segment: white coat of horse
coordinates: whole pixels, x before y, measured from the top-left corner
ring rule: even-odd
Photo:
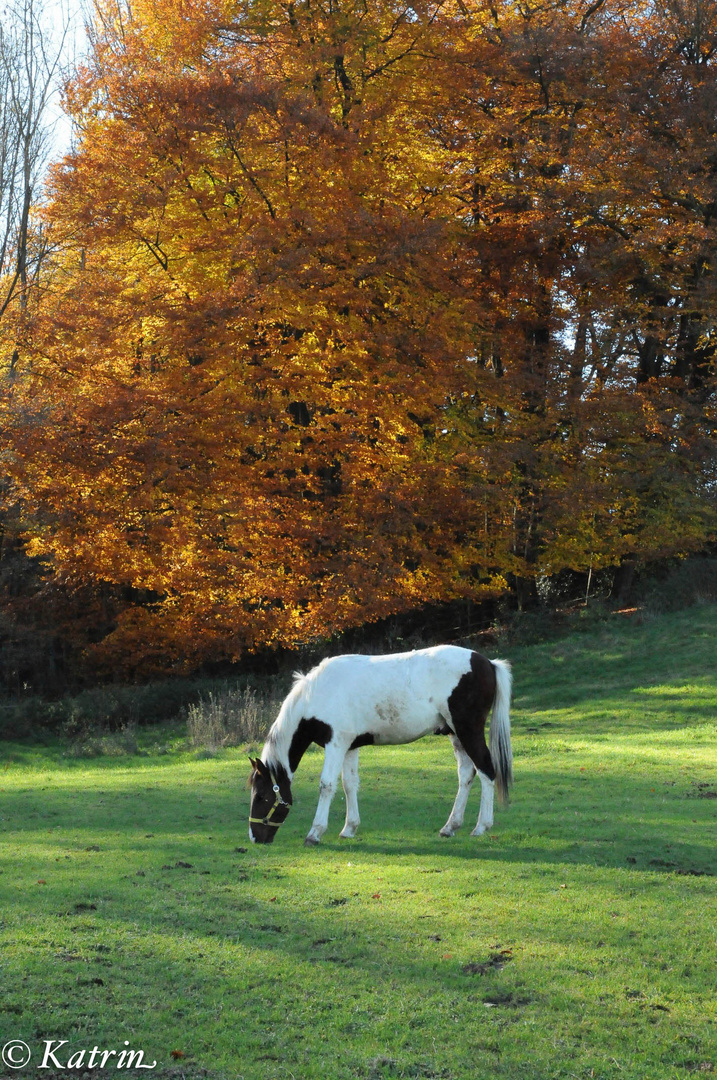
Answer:
[[[380,656],[346,655],[326,659],[305,675],[298,674],[269,733],[260,758],[252,761],[249,833],[253,842],[272,843],[292,804],[291,784],[299,761],[312,741],[325,748],[317,812],[304,844],[317,845],[327,828],[330,805],[342,774],[346,803],[346,818],[341,837],[353,837],[359,824],[358,792],[358,754],[361,746],[404,744],[430,734],[450,734],[458,766],[459,787],[455,802],[440,835],[451,836],[462,825],[469,792],[477,771],[481,782],[481,805],[473,835],[483,834],[493,823],[493,790],[505,802],[512,779],[510,724],[511,669],[508,661],[490,660],[479,653],[449,644],[405,653]],[[492,709],[488,746],[485,739],[485,725]]]

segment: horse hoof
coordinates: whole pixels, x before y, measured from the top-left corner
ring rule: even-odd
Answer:
[[[443,837],[449,838],[455,836],[455,831],[445,827],[440,830],[439,835]]]
[[[491,826],[487,826],[482,825],[476,827],[469,835],[478,837],[485,834],[490,827]]]
[[[320,840],[307,836],[304,841],[304,846],[309,847],[313,847],[318,846]]]

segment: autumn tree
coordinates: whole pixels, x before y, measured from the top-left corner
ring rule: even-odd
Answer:
[[[261,646],[296,643],[426,603],[497,595],[511,584],[523,597],[539,575],[700,548],[713,527],[711,425],[714,416],[711,167],[715,94],[711,48],[702,19],[699,42],[685,45],[684,10],[574,3],[539,9],[466,3],[183,3],[99,7],[91,59],[67,91],[80,142],[55,172],[51,225],[62,252],[53,266],[54,296],[31,343],[32,374],[12,402],[13,476],[34,521],[29,544],[68,585],[111,597],[111,627],[93,651],[94,661],[135,671],[191,666]]]
[[[49,604],[33,606],[45,587],[24,551],[23,535],[27,525],[22,500],[13,489],[7,463],[15,456],[12,439],[6,437],[19,418],[11,405],[16,381],[28,375],[23,360],[39,302],[47,284],[44,275],[49,253],[47,231],[39,213],[45,175],[53,143],[55,120],[53,109],[59,93],[60,69],[69,21],[59,10],[49,11],[42,0],[9,0],[0,11],[0,444],[2,459],[0,474],[0,682],[18,688],[26,679],[26,667],[50,667],[52,647],[48,645]]]
[[[684,8],[679,28],[668,11],[597,4],[534,9],[492,6],[483,32],[467,48],[472,61],[455,68],[466,77],[453,83],[456,100],[450,115],[461,119],[450,131],[472,157],[472,186],[464,189],[466,210],[477,224],[469,236],[479,275],[492,281],[496,322],[486,345],[490,365],[518,396],[486,429],[487,451],[504,460],[511,439],[517,576],[528,581],[537,573],[608,564],[639,554],[660,557],[701,545],[714,520],[710,486],[714,478],[714,292],[705,256],[714,241],[708,207],[714,196],[713,154],[715,82],[708,28],[716,13],[701,7],[699,60]],[[470,423],[481,428],[486,420],[469,412]]]

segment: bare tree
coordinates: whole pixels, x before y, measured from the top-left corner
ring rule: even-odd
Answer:
[[[31,212],[34,202],[38,199],[52,143],[52,124],[49,112],[50,103],[57,91],[61,59],[69,24],[65,18],[59,30],[53,27],[42,0],[10,0],[0,10],[0,321],[15,304],[21,313],[26,310],[29,291],[36,280],[46,251],[45,241],[40,230],[32,228]],[[16,355],[11,362],[11,370],[16,360]]]

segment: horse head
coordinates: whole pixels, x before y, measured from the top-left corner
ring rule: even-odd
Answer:
[[[249,821],[249,834],[252,842],[268,844],[273,842],[279,826],[286,820],[292,803],[290,783],[286,775],[277,776],[261,759],[250,759],[253,768],[250,776],[251,794],[251,801]]]

